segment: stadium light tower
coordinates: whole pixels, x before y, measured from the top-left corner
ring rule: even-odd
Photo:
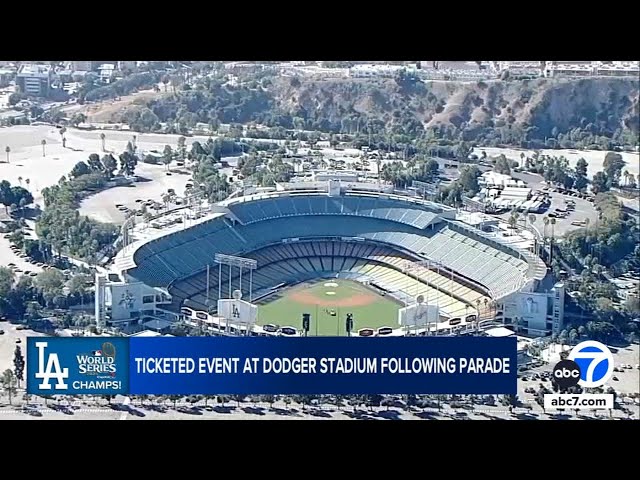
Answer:
[[[353,314],[351,313],[347,313],[346,316],[346,326],[345,324],[347,334],[350,338],[353,327]]]
[[[222,265],[229,265],[229,298],[231,297],[232,291],[232,279],[233,267],[239,268],[239,290],[242,291],[242,273],[244,269],[248,269],[250,277],[249,280],[249,302],[252,302],[252,276],[253,272],[257,267],[257,261],[253,259],[221,254],[215,254],[215,262],[219,265],[218,280],[218,299],[222,299]],[[207,280],[207,286],[209,286],[209,280]],[[207,298],[209,297],[209,293],[207,290]],[[209,271],[206,275],[209,276]]]
[[[310,328],[310,314],[306,313],[302,313],[302,324],[304,335],[306,338],[308,336],[308,332]]]

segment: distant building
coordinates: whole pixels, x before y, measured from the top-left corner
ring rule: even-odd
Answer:
[[[132,70],[138,67],[138,62],[136,61],[118,61],[117,64],[118,70]]]
[[[500,72],[507,71],[511,74],[516,75],[521,75],[542,76],[545,72],[545,62],[537,61],[505,61],[501,62],[498,62],[497,69]]]
[[[14,78],[16,74],[16,73],[15,69],[7,68],[0,68],[0,88],[3,88],[9,85],[10,83]]]
[[[99,75],[101,80],[105,83],[109,83],[114,73],[116,68],[115,64],[102,64],[99,68]]]
[[[564,327],[564,310],[565,288],[564,283],[556,283],[550,292],[537,293],[517,292],[505,299],[502,313],[505,324],[516,325],[517,330],[531,336],[546,336],[560,333]]]
[[[107,326],[129,327],[136,325],[143,325],[153,320],[171,321],[177,318],[162,309],[171,304],[171,296],[164,292],[160,292],[139,282],[126,283],[119,278],[112,278],[108,275],[96,274],[95,305],[95,316],[97,324],[101,329]],[[147,329],[161,330],[168,326],[163,322],[162,324],[151,324]],[[161,325],[161,328],[149,328],[155,326]]]
[[[58,77],[61,83],[67,83],[72,81],[73,75],[73,71],[71,70],[66,69],[64,70],[60,70],[57,74]]]
[[[96,62],[88,61],[72,61],[71,64],[70,69],[76,71],[91,71],[95,69],[97,67]]]
[[[22,64],[19,69],[16,78],[16,82],[21,92],[31,96],[47,97],[50,93],[52,77],[52,70],[49,65],[29,64]]]

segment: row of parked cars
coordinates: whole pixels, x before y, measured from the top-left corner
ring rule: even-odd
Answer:
[[[40,268],[45,269],[52,268],[51,266],[46,264],[43,262],[39,262],[31,258],[26,254],[20,250],[20,248],[12,244],[10,247],[13,253],[17,256],[21,258],[26,262],[34,265]],[[11,262],[6,265],[15,273],[27,275],[34,277],[37,275],[37,272],[26,269],[24,270],[16,265],[15,263]]]

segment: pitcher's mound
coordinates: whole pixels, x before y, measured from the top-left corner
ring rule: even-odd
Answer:
[[[328,291],[324,293],[327,295],[334,295],[337,293],[332,291]]]
[[[324,284],[325,287],[329,287],[334,288],[340,286],[337,283],[333,282],[329,282]]]

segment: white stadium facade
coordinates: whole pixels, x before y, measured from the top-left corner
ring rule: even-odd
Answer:
[[[475,328],[505,325],[532,336],[546,336],[563,329],[564,289],[562,283],[540,292],[548,268],[536,254],[533,238],[495,228],[495,220],[484,225],[466,221],[468,214],[437,203],[391,192],[387,185],[328,176],[324,181],[291,183],[260,193],[233,197],[213,205],[193,196],[181,206],[161,214],[145,224],[134,216],[123,226],[118,253],[106,272],[96,274],[96,320],[100,326],[134,331],[145,329],[166,332],[175,320],[205,327],[214,334],[268,334],[255,323],[256,310],[252,302],[269,297],[275,291],[317,278],[344,278],[372,285],[411,307],[417,301],[437,308],[435,334],[454,333],[456,324]],[[241,302],[247,317],[236,323],[228,318],[229,306],[224,303]],[[395,335],[412,334],[411,329],[398,326]],[[422,325],[418,334],[432,334],[433,327]]]

